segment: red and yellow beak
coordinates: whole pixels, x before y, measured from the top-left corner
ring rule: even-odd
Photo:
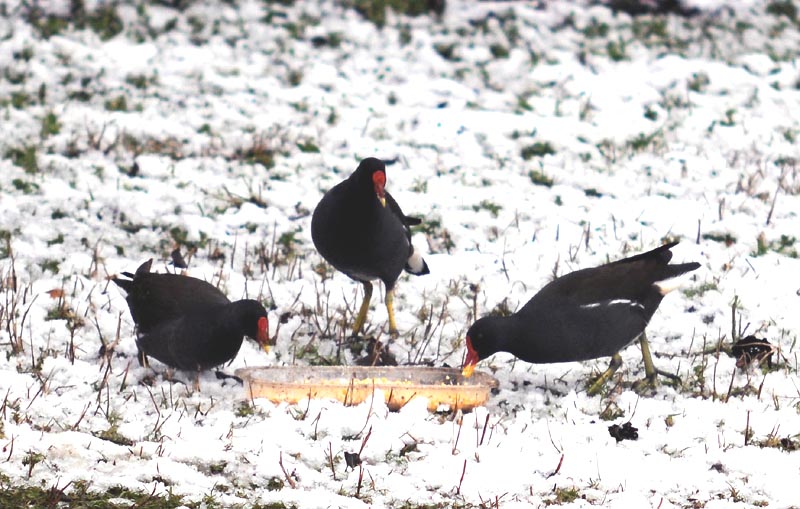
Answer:
[[[269,326],[267,317],[260,317],[258,321],[257,328],[257,336],[256,340],[265,352],[269,352],[270,346],[269,330]]]
[[[462,375],[467,378],[471,377],[475,369],[477,363],[480,359],[478,353],[473,347],[470,339],[468,335],[466,339],[467,353],[464,362],[462,366]]]
[[[386,205],[385,191],[386,175],[383,171],[376,171],[372,174],[372,178],[374,186],[374,190],[376,194],[382,205],[385,207]]]

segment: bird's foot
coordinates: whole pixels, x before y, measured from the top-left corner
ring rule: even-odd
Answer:
[[[167,368],[162,374],[162,379],[167,382],[171,384],[182,384],[188,386],[186,382],[180,379],[175,377],[175,370],[172,368]]]
[[[602,393],[606,385],[622,364],[622,360],[619,354],[614,354],[609,364],[609,367],[595,379],[591,382],[587,388],[587,394],[591,396],[597,395]]]
[[[610,372],[607,370],[602,373],[596,378],[588,384],[587,393],[589,396],[593,396],[601,394],[604,390],[608,382],[611,378],[615,372]]]
[[[155,386],[157,382],[157,376],[158,374],[154,372],[154,373],[147,374],[140,379],[139,384],[151,387]]]
[[[388,345],[386,345],[374,338],[369,338],[366,347],[366,352],[364,356],[356,360],[356,364],[362,366],[396,366],[398,363],[395,357],[389,350]]]
[[[656,368],[653,373],[648,374],[642,379],[635,382],[632,387],[635,393],[641,394],[654,391],[658,387],[659,383],[658,376],[663,376],[669,380],[668,384],[678,388],[682,385],[682,381],[680,377],[674,374]]]
[[[239,377],[235,375],[230,375],[219,370],[215,370],[215,375],[218,380],[226,380],[231,379],[233,380],[240,385],[243,385],[243,380]]]

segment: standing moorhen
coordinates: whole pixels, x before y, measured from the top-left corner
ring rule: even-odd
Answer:
[[[217,288],[207,282],[195,278],[173,274],[151,273],[152,258],[141,265],[134,274],[123,272],[129,279],[111,279],[127,293],[127,302],[134,322],[137,326],[137,343],[140,366],[147,363],[148,355],[171,367],[183,370],[199,372],[225,363],[233,359],[239,351],[245,335],[257,341],[266,352],[269,348],[268,320],[266,310],[258,301],[248,299],[232,302]]]
[[[372,280],[381,279],[386,287],[385,302],[389,318],[389,332],[394,336],[398,335],[393,308],[393,288],[400,274],[404,270],[415,275],[429,274],[429,269],[424,260],[413,248],[409,226],[420,224],[422,219],[406,216],[392,197],[385,189],[386,173],[384,162],[375,158],[367,158],[362,161],[351,176],[335,186],[324,195],[313,213],[311,228],[313,242],[322,257],[337,269],[353,279],[363,284],[365,295],[354,324],[354,334],[358,334],[365,322],[372,291]]]
[[[667,280],[696,269],[701,265],[697,262],[670,265],[671,249],[678,242],[673,242],[648,252],[597,267],[575,271],[556,279],[548,284],[517,312],[507,317],[486,316],[476,321],[468,330],[466,339],[467,353],[463,366],[463,375],[470,376],[477,362],[499,351],[508,352],[525,361],[533,363],[551,363],[586,360],[612,355],[611,365],[589,389],[590,394],[596,394],[622,363],[618,352],[639,337],[648,381],[655,382],[656,374],[669,375],[654,368],[644,330],[665,294],[674,288],[661,283]]]

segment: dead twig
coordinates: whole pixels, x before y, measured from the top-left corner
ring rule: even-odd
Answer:
[[[463,417],[460,417],[457,421],[458,425],[458,429],[453,447],[451,451],[453,455],[455,455],[459,452],[457,448],[463,424]]]
[[[332,449],[332,445],[330,441],[329,443],[329,449],[328,453],[329,465],[332,473],[332,477],[334,481],[338,481],[337,480],[335,472],[333,456]]]
[[[482,433],[479,441],[478,446],[480,446],[483,444],[487,429],[488,429],[488,425],[490,416],[491,415],[487,413],[484,424]]]
[[[559,461],[555,470],[547,476],[548,479],[552,477],[553,477],[559,473],[563,463],[564,458],[564,454],[562,453],[560,457]]]
[[[461,474],[460,478],[459,483],[456,489],[456,495],[460,495],[461,493],[461,489],[463,481],[465,476],[467,464],[467,460],[465,459],[463,463],[462,473]]]
[[[297,483],[287,471],[284,466],[282,459],[282,452],[281,450],[279,457],[279,465],[285,477],[285,478],[292,489],[296,489],[297,485]]]
[[[364,437],[361,444],[358,454],[359,458],[364,449],[372,433],[372,427],[370,427],[367,433]]]

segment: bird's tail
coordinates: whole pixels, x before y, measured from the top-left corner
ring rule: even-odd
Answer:
[[[110,279],[127,293],[130,293],[133,285],[133,280],[134,275],[128,272],[123,272],[122,275],[132,279],[123,279],[116,277]]]
[[[700,263],[696,262],[688,262],[690,263],[674,264],[668,265],[665,269],[665,275],[664,279],[670,279],[695,270],[700,267]]]
[[[151,268],[152,263],[153,259],[150,259],[145,262],[139,266],[135,274],[131,274],[130,272],[123,272],[120,274],[127,277],[131,280],[121,279],[117,277],[112,278],[112,281],[119,286],[129,294],[133,286],[133,280],[138,276],[149,273]]]
[[[692,262],[688,263],[667,265],[663,267],[663,270],[661,275],[655,284],[661,294],[665,295],[671,291],[681,286],[683,282],[679,279],[673,279],[691,271],[695,270],[700,267],[700,264],[696,262]]]
[[[414,275],[424,275],[430,273],[428,266],[423,257],[415,250],[413,250],[410,257],[408,259],[404,269],[407,272]]]

